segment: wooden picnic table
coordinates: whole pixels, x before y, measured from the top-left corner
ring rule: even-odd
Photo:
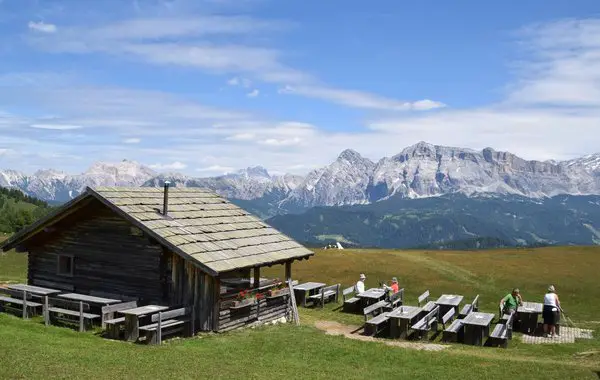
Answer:
[[[517,310],[517,316],[520,323],[520,331],[526,334],[534,335],[537,329],[538,320],[539,316],[542,312],[543,308],[543,304],[534,302],[523,302],[523,305],[519,306]]]
[[[295,295],[297,302],[301,303],[303,307],[306,307],[306,301],[309,296],[318,293],[318,289],[319,290],[327,285],[325,283],[311,282],[300,284],[293,287]]]
[[[116,299],[112,299],[87,295],[75,293],[68,293],[64,294],[60,294],[58,297],[63,298],[70,300],[76,301],[80,301],[88,303],[95,304],[103,306],[114,304],[122,302],[121,300]]]
[[[457,316],[459,313],[459,306],[462,301],[464,297],[459,295],[442,294],[435,303],[439,306],[440,310],[439,311],[439,320],[453,307]]]
[[[150,314],[162,311],[169,309],[169,306],[155,305],[148,305],[130,309],[117,311],[117,313],[124,314],[125,318],[125,340],[134,342],[138,340],[139,336],[139,322],[140,318]]]
[[[477,312],[470,312],[463,320],[463,324],[465,327],[465,336],[464,340],[466,344],[477,345],[481,346],[485,337],[489,336],[489,329],[491,322],[494,318],[494,314],[489,313]]]
[[[413,306],[406,306],[404,305],[399,307],[387,314],[390,319],[390,338],[401,338],[406,339],[410,331],[410,327],[416,322],[419,315],[422,309],[421,307]]]
[[[356,297],[360,298],[363,308],[381,300],[385,297],[385,293],[386,293],[385,289],[379,288],[371,288],[359,294],[356,294]]]
[[[23,284],[12,284],[7,286],[8,289],[24,291],[37,295],[44,296],[60,293],[61,290],[46,288],[31,285]]]

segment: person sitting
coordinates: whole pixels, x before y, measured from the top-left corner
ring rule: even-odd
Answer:
[[[389,286],[385,284],[383,284],[383,288],[387,291],[391,291],[393,295],[399,291],[399,287],[397,278],[395,277],[393,277],[391,282],[391,286]]]
[[[543,319],[543,324],[544,336],[550,338],[554,337],[556,338],[560,336],[556,332],[556,325],[559,317],[560,303],[559,298],[555,292],[555,288],[552,284],[548,288],[548,293],[545,294],[544,299],[542,315]],[[548,330],[550,331],[548,334]]]
[[[501,314],[509,314],[512,312],[516,312],[518,307],[523,305],[523,301],[518,288],[514,288],[511,293],[508,294],[500,300],[500,308]]]
[[[355,290],[356,294],[360,294],[364,292],[365,290],[365,284],[364,282],[366,278],[365,274],[361,273],[360,276],[360,277],[355,286]]]

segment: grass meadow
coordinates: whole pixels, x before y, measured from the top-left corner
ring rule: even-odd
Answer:
[[[598,284],[600,261],[600,247],[558,247],[533,249],[474,251],[318,250],[310,260],[292,264],[294,278],[302,282],[311,280],[351,286],[361,272],[367,273],[368,288],[396,276],[406,291],[406,304],[415,304],[418,295],[429,288],[433,299],[443,293],[463,294],[466,302],[479,293],[481,310],[496,313],[499,299],[513,287],[519,287],[525,300],[540,301],[548,284],[555,284],[565,310],[578,326],[594,329],[595,339],[564,345],[528,345],[520,343],[519,334],[515,334],[507,349],[453,345],[440,352],[421,351],[328,335],[314,327],[315,321],[335,321],[350,325],[360,325],[363,317],[342,313],[336,309],[339,305],[329,304],[323,309],[300,308],[301,327],[286,325],[261,327],[221,334],[201,334],[194,338],[169,340],[161,346],[146,346],[106,340],[91,333],[79,333],[66,328],[46,327],[36,319],[26,321],[0,312],[0,379],[49,378],[195,378],[245,378],[352,379],[409,377],[414,379],[447,378],[477,379],[500,376],[513,379],[598,379],[600,368],[600,288]],[[24,281],[26,277],[26,256],[11,252],[0,257],[0,282]],[[283,277],[283,266],[263,269],[263,276]]]

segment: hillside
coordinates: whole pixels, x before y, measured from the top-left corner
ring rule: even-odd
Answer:
[[[0,233],[12,233],[17,231],[34,221],[46,213],[51,207],[45,202],[23,194],[20,190],[0,188]]]
[[[301,325],[270,326],[221,334],[201,334],[195,338],[166,340],[162,346],[149,347],[136,344],[125,344],[101,338],[93,332],[80,333],[66,328],[44,325],[40,319],[26,321],[0,312],[0,360],[3,371],[0,378],[94,378],[98,379],[133,378],[196,378],[198,373],[206,373],[215,379],[245,378],[258,379],[270,378],[343,379],[395,379],[400,376],[415,379],[477,379],[501,377],[516,379],[595,379],[600,368],[598,349],[600,342],[596,305],[600,295],[597,283],[597,269],[600,247],[559,247],[553,248],[467,252],[445,251],[335,250],[317,251],[312,259],[294,264],[293,277],[301,282],[318,281],[351,285],[360,271],[367,273],[367,287],[373,287],[395,275],[406,290],[407,304],[415,305],[418,294],[429,288],[434,299],[441,294],[462,294],[469,300],[479,293],[481,311],[496,313],[498,299],[515,286],[519,286],[526,301],[536,301],[543,297],[545,287],[551,281],[556,284],[563,306],[578,326],[594,329],[594,339],[559,345],[531,345],[521,342],[520,333],[515,333],[507,350],[451,344],[441,351],[419,351],[377,342],[356,340],[326,334],[313,327],[320,322],[336,322],[348,326],[360,326],[364,317],[339,311],[340,304],[328,303],[324,309],[299,308]],[[0,257],[0,282],[7,280],[24,281],[27,256],[11,252]],[[282,265],[264,269],[264,275],[269,277],[282,276]],[[541,270],[539,263],[552,263]],[[439,335],[432,343],[439,343]]]
[[[600,196],[559,196],[537,200],[518,196],[502,196],[492,195],[472,197],[457,194],[415,200],[395,197],[369,205],[338,207],[317,207],[298,215],[281,215],[268,219],[268,223],[297,240],[312,245],[322,246],[330,242],[339,241],[343,244],[362,247],[403,248],[425,247],[434,248],[482,248],[527,245],[587,245],[600,244]]]

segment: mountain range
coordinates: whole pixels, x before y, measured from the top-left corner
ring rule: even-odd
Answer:
[[[419,142],[390,157],[385,157],[375,162],[350,149],[345,150],[329,165],[312,171],[304,176],[292,175],[270,175],[267,170],[259,166],[216,177],[196,178],[176,173],[158,173],[143,164],[127,160],[116,163],[96,163],[83,173],[74,175],[52,169],[40,170],[30,175],[13,170],[0,170],[0,187],[16,188],[31,196],[53,203],[62,203],[76,196],[87,186],[161,186],[167,180],[177,186],[207,187],[266,218],[274,215],[302,212],[312,207],[369,204],[393,197],[415,199],[459,193],[470,195],[485,193],[513,195],[539,199],[563,194],[578,195],[600,195],[600,153],[566,161],[532,161],[523,159],[509,152],[500,152],[488,147],[481,151],[443,146]]]

